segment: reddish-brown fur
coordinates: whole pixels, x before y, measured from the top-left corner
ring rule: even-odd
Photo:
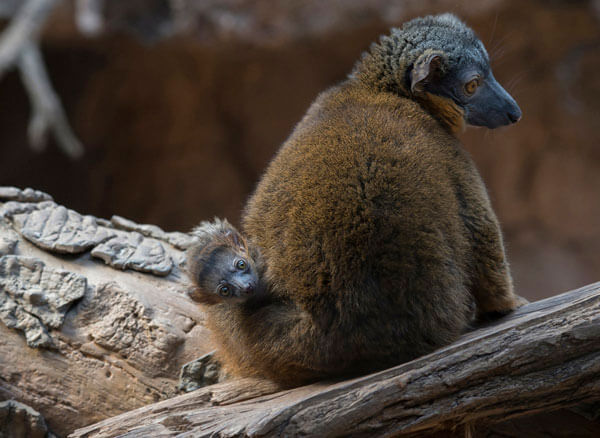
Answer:
[[[221,358],[233,374],[265,376],[289,387],[325,377],[361,373],[392,366],[429,352],[458,338],[477,314],[507,312],[518,306],[505,256],[500,228],[482,181],[472,161],[455,136],[464,123],[462,112],[450,100],[424,93],[410,97],[376,88],[363,78],[355,76],[319,96],[272,161],[247,206],[242,221],[251,245],[259,246],[265,261],[265,278],[270,290],[266,296],[237,305],[221,304],[207,306],[208,324],[220,344]]]

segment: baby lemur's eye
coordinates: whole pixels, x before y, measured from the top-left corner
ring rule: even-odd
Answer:
[[[246,260],[240,259],[236,262],[236,268],[240,270],[245,270],[247,266]]]
[[[470,95],[474,94],[477,88],[478,88],[480,84],[480,80],[479,78],[476,78],[472,79],[466,83],[465,82],[464,89],[465,93],[470,96]]]
[[[225,284],[223,284],[218,286],[217,291],[219,295],[225,297],[229,296],[231,291],[230,290],[229,286]]]

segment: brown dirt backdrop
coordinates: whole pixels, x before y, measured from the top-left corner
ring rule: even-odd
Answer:
[[[237,223],[246,199],[269,160],[319,92],[345,77],[362,51],[390,27],[415,16],[448,10],[456,12],[476,30],[492,55],[495,76],[517,99],[525,116],[516,126],[491,131],[469,128],[462,138],[479,166],[504,229],[518,292],[533,300],[600,280],[600,79],[600,7],[597,1],[552,1],[488,0],[471,7],[467,1],[408,2],[404,9],[391,11],[385,1],[368,2],[369,10],[338,9],[343,2],[332,2],[330,7],[301,8],[296,0],[271,9],[266,2],[225,2],[226,6],[208,5],[221,18],[231,3],[247,5],[237,16],[255,23],[237,33],[206,21],[197,26],[206,32],[149,42],[116,31],[97,38],[85,38],[74,30],[69,6],[57,11],[45,34],[43,49],[52,79],[75,130],[87,149],[84,159],[72,163],[52,144],[40,155],[29,150],[26,135],[29,106],[18,76],[14,71],[0,82],[0,185],[31,186],[51,193],[57,201],[79,211],[104,217],[116,214],[144,223],[154,223],[168,230],[187,230],[200,220],[222,215]]]

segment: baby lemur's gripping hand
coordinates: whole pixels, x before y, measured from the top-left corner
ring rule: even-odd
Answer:
[[[260,268],[257,264],[260,258],[257,250],[251,250],[246,240],[228,221],[215,218],[214,222],[203,222],[191,232],[197,239],[196,243],[187,250],[187,273],[195,287],[189,294],[193,300],[204,304],[215,304],[225,302],[242,302],[263,292],[260,279]]]

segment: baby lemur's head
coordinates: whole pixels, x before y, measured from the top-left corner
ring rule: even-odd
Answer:
[[[232,302],[245,300],[260,293],[260,281],[257,263],[258,254],[254,250],[250,250],[245,238],[230,224],[225,220],[216,219],[212,222],[203,222],[191,232],[197,239],[196,243],[187,250],[187,271],[190,278],[196,287],[189,294],[193,300],[206,304],[214,304],[226,301]]]
[[[491,71],[489,57],[483,44],[471,29],[451,13],[411,20],[399,28],[392,29],[390,35],[381,37],[380,42],[372,45],[357,64],[351,76],[368,86],[377,90],[393,92],[418,101],[435,116],[441,119],[453,130],[465,122],[472,125],[494,128],[516,122],[521,118],[521,110],[515,101],[496,80]]]

